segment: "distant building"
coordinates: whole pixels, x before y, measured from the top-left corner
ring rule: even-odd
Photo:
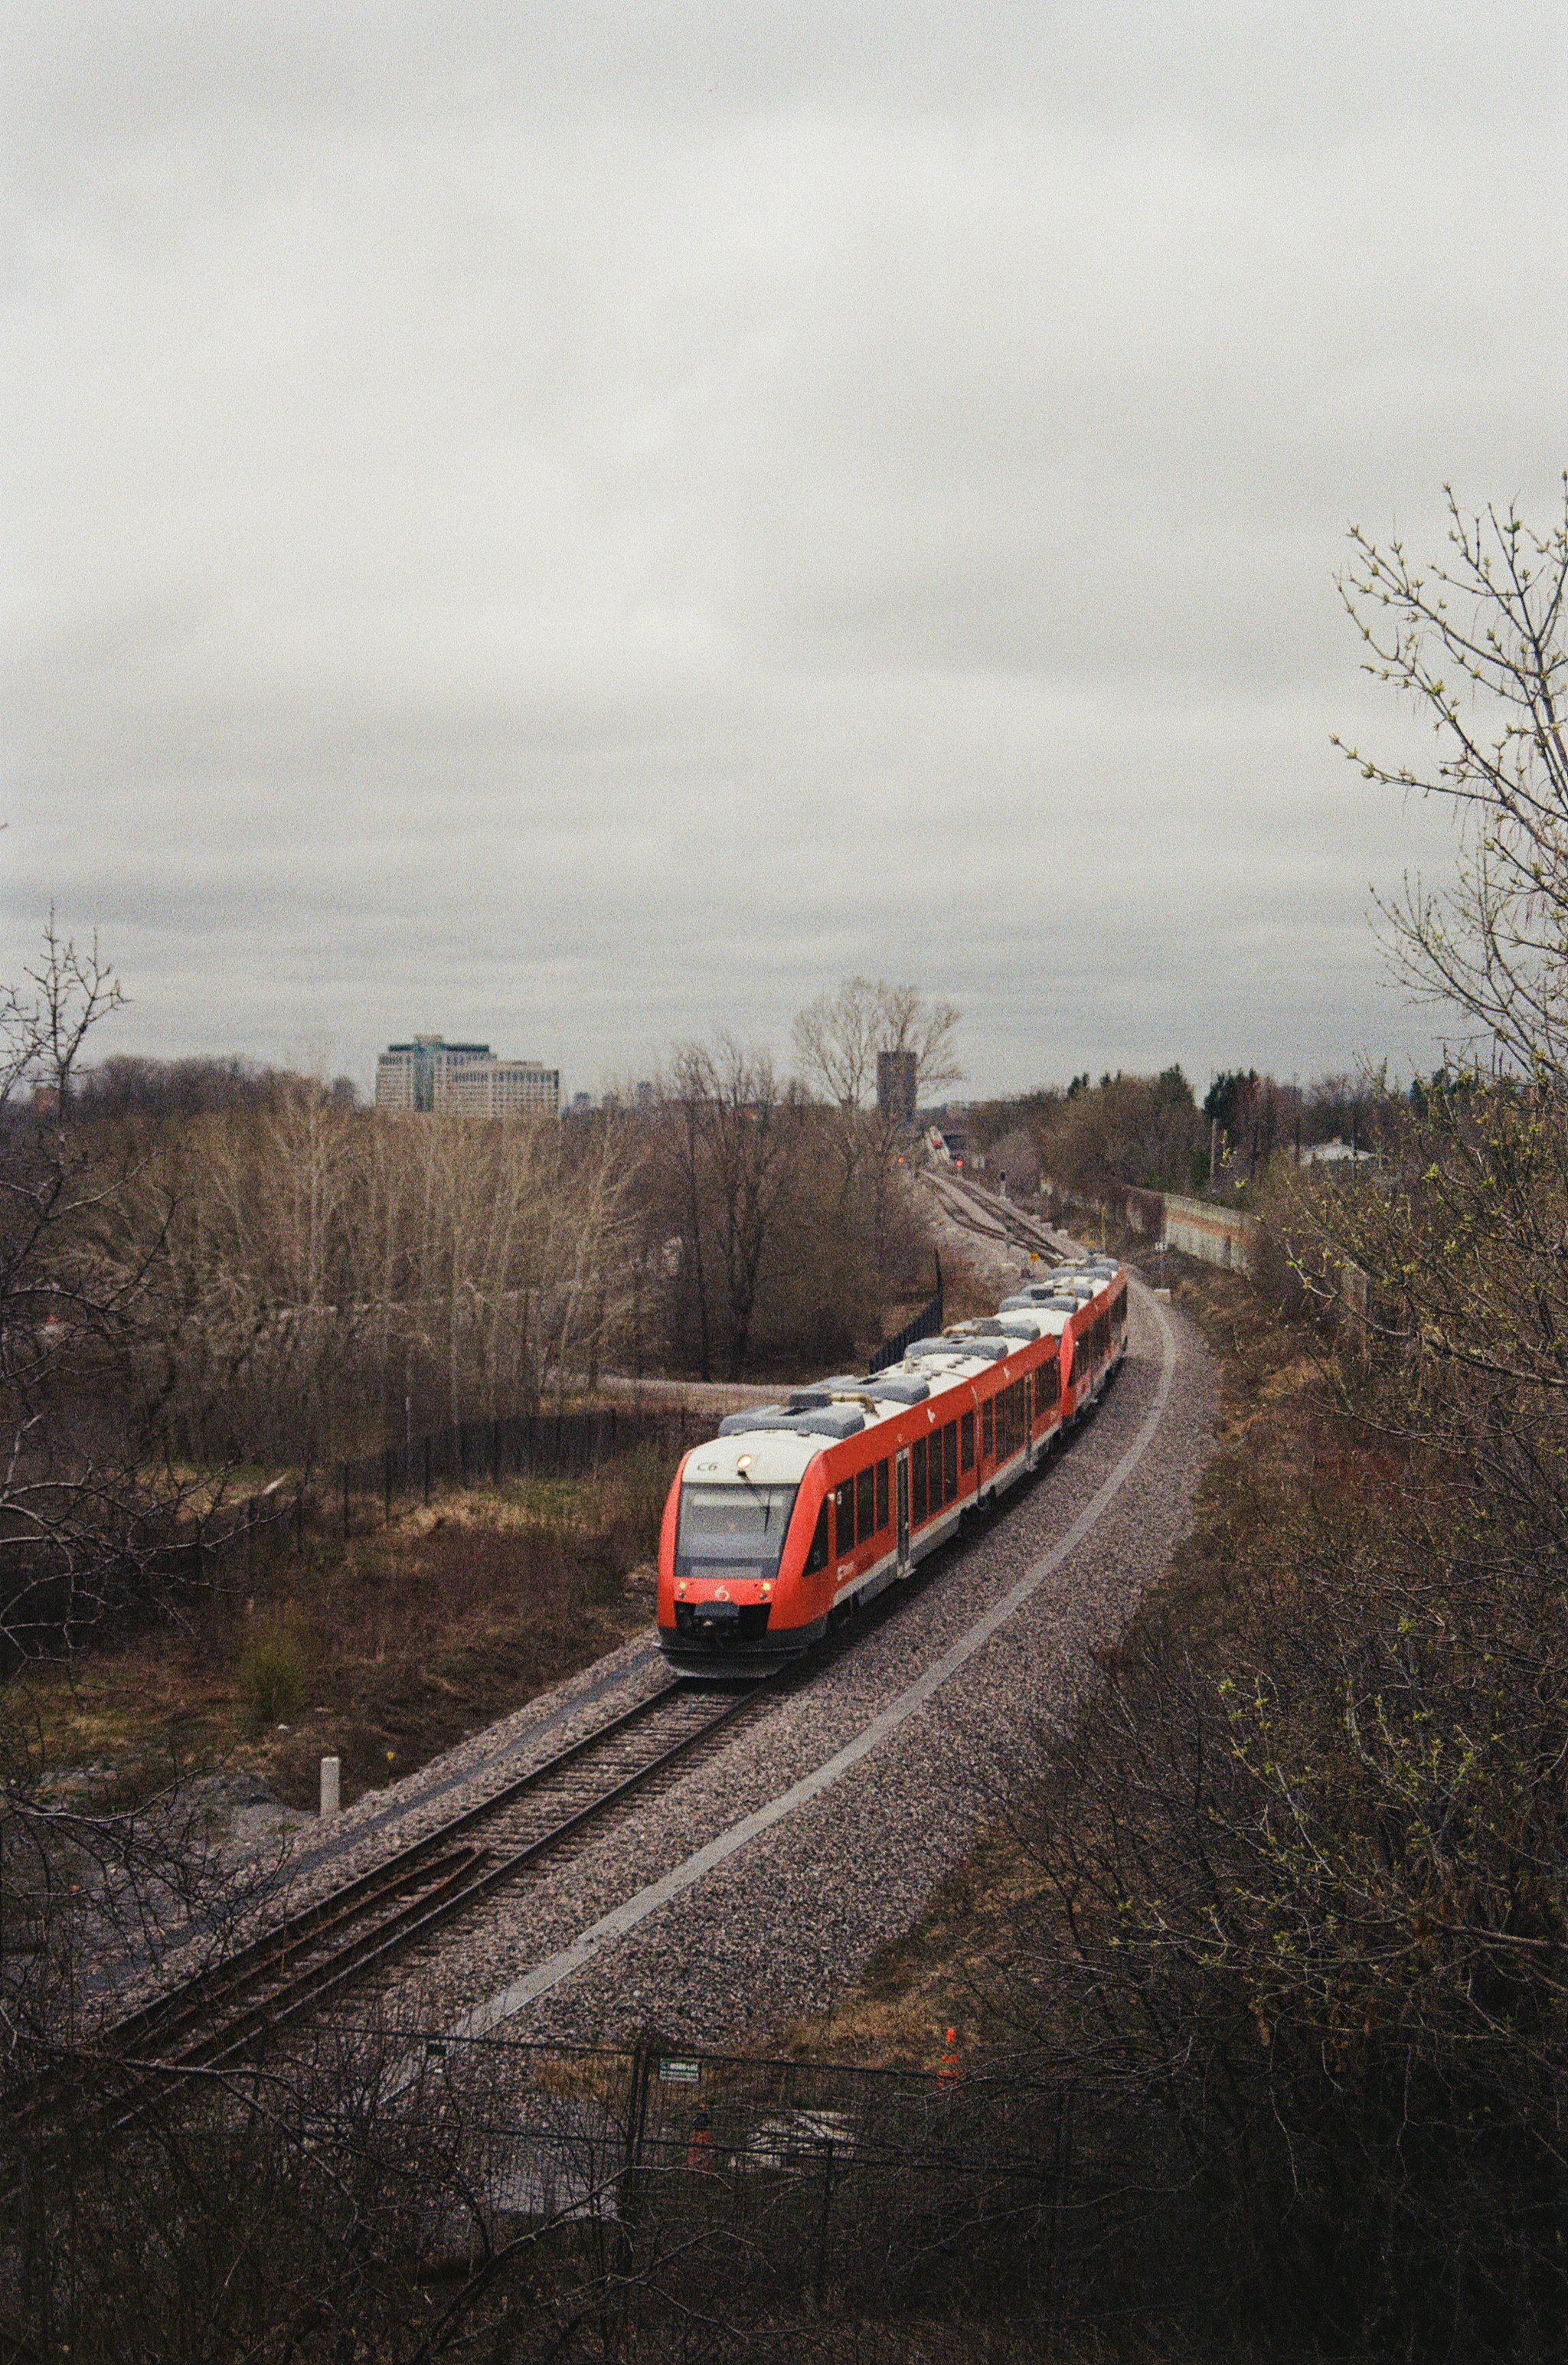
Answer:
[[[546,1068],[535,1061],[487,1057],[455,1065],[447,1076],[444,1096],[438,1096],[436,1106],[452,1105],[476,1115],[497,1117],[540,1114],[559,1114],[560,1070]]]
[[[470,1043],[447,1044],[442,1035],[416,1036],[409,1043],[394,1043],[378,1058],[375,1091],[376,1108],[428,1113],[442,1104],[453,1068],[472,1061],[490,1059],[488,1044]]]
[[[411,1042],[392,1045],[378,1057],[375,1104],[378,1109],[429,1114],[448,1106],[494,1117],[542,1113],[558,1114],[560,1072],[532,1060],[498,1059],[486,1043],[447,1043],[442,1036],[416,1036]]]
[[[1363,1163],[1374,1163],[1374,1153],[1346,1143],[1337,1137],[1327,1142],[1303,1147],[1298,1152],[1298,1161],[1302,1166],[1314,1165],[1338,1168],[1347,1166],[1354,1168]]]
[[[913,1050],[883,1050],[878,1052],[877,1086],[879,1114],[897,1125],[913,1126],[915,1120],[917,1072],[917,1056]]]

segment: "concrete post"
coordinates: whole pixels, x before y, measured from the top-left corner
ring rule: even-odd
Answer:
[[[324,1818],[338,1814],[340,1808],[341,1758],[337,1755],[326,1755],[320,1759],[320,1816]]]

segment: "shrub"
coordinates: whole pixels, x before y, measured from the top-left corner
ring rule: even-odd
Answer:
[[[265,1620],[253,1631],[241,1652],[239,1671],[241,1695],[251,1729],[258,1732],[280,1721],[291,1721],[304,1706],[308,1692],[309,1663],[304,1642],[292,1621],[286,1617]]]

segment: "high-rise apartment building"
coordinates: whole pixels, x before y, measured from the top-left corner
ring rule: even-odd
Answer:
[[[559,1113],[559,1071],[535,1061],[496,1058],[487,1043],[447,1043],[442,1036],[416,1036],[411,1042],[392,1045],[378,1057],[375,1103],[379,1109],[430,1113],[451,1106],[490,1117]]]
[[[917,1057],[913,1050],[879,1050],[877,1061],[877,1086],[879,1113],[897,1125],[913,1126],[915,1116],[917,1084]]]

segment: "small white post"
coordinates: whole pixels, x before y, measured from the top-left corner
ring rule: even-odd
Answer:
[[[340,1810],[340,1791],[341,1760],[338,1755],[326,1755],[320,1759],[320,1815],[324,1818],[337,1814]]]

